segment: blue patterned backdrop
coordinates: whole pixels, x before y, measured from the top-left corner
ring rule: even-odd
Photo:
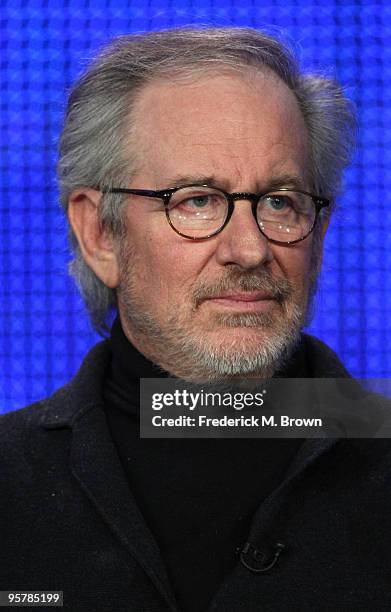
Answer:
[[[12,0],[0,2],[1,122],[0,306],[0,412],[10,410],[46,395],[69,379],[76,370],[84,354],[98,339],[91,329],[76,289],[67,275],[68,250],[65,223],[59,206],[55,177],[56,145],[68,87],[101,45],[114,35],[189,24],[253,26],[284,34],[294,45],[303,66],[338,77],[356,104],[361,127],[357,154],[346,178],[346,189],[326,240],[324,266],[317,303],[317,313],[310,330],[336,350],[353,374],[362,377],[389,377],[391,373],[391,280],[388,271],[391,264],[391,151],[390,147],[391,133],[391,8],[386,1],[349,3],[334,1],[263,2],[258,0],[197,0],[63,1]]]

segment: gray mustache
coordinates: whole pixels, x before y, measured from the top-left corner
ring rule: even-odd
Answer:
[[[195,309],[199,306],[203,300],[217,297],[223,293],[231,291],[234,292],[238,290],[243,291],[263,291],[268,293],[274,299],[280,303],[284,302],[293,292],[292,284],[286,279],[273,277],[267,270],[256,272],[236,272],[232,271],[224,277],[212,283],[202,283],[194,289],[193,298]]]

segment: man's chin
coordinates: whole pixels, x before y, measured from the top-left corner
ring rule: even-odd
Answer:
[[[251,378],[255,377],[264,378],[269,378],[278,370],[284,367],[300,338],[300,326],[293,326],[289,329],[277,329],[273,326],[269,328],[255,326],[232,325],[218,328],[208,333],[193,329],[180,349],[181,359],[175,372],[176,376],[183,377],[186,370],[186,378],[205,378],[212,379]]]
[[[231,351],[250,353],[257,353],[260,347],[266,343],[273,343],[276,333],[273,327],[266,328],[252,325],[248,321],[246,325],[233,325],[221,326],[207,333],[203,332],[203,343],[210,346],[214,352],[220,351],[225,354]]]
[[[267,304],[267,308],[261,310],[251,309],[244,310],[239,308],[235,309],[231,308],[223,308],[209,307],[207,311],[201,308],[198,312],[200,316],[200,323],[204,329],[210,330],[232,328],[254,328],[267,329],[277,323],[278,319],[284,317],[284,310],[282,306],[274,300],[270,300]]]

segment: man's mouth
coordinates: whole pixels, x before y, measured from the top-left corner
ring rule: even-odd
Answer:
[[[276,303],[276,299],[269,293],[261,291],[235,291],[224,293],[203,300],[210,305],[229,310],[248,312],[266,312]]]
[[[274,278],[268,271],[261,269],[256,272],[238,273],[230,272],[227,276],[212,283],[200,283],[193,293],[194,305],[194,310],[201,306],[207,305],[215,311],[237,313],[262,313],[267,312],[276,306],[281,306],[289,299],[293,292],[292,284],[286,278]]]

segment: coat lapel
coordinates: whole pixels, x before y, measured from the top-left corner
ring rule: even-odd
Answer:
[[[73,430],[71,462],[72,473],[98,512],[121,543],[138,562],[164,597],[172,610],[177,610],[158,547],[141,514],[132,495],[107,427],[103,410],[98,406],[87,411],[74,425]]]
[[[127,481],[115,447],[110,435],[102,403],[102,383],[111,356],[106,342],[102,342],[91,350],[74,379],[50,398],[46,403],[41,420],[41,425],[46,429],[70,428],[72,436],[70,466],[72,474],[99,514],[120,543],[139,564],[162,595],[173,612],[177,609],[159,549],[138,508]]]

